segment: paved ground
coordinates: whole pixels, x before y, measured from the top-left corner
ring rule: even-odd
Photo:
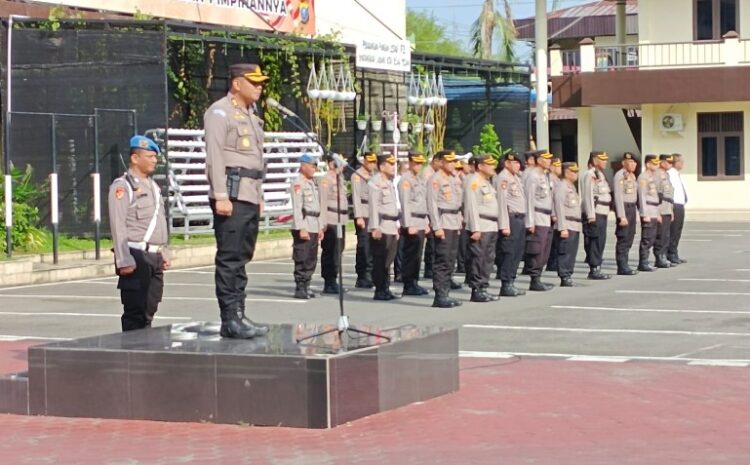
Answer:
[[[750,222],[720,221],[688,223],[681,252],[690,262],[677,268],[601,282],[587,281],[580,262],[577,278],[581,288],[560,289],[490,304],[468,304],[468,290],[454,293],[467,303],[454,310],[431,309],[431,298],[406,298],[396,303],[375,303],[370,291],[352,290],[346,297],[347,312],[354,324],[396,325],[409,323],[461,326],[462,373],[460,393],[369,418],[329,431],[302,431],[286,429],[0,416],[0,463],[104,463],[119,464],[224,463],[325,464],[329,463],[646,464],[750,464],[747,387],[750,375]],[[0,368],[7,373],[23,365],[23,337],[70,338],[119,331],[119,306],[113,278],[70,283],[0,289],[0,341]],[[290,259],[250,264],[252,316],[269,322],[336,322],[338,308],[335,298],[323,297],[308,301],[293,300]],[[216,318],[211,267],[169,272],[159,324]],[[353,256],[345,256],[346,283],[353,286]],[[610,240],[606,257],[613,257],[614,240]],[[611,258],[604,267],[613,272]]]

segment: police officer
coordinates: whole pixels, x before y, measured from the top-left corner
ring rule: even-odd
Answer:
[[[639,271],[650,272],[657,270],[649,265],[649,256],[656,237],[658,227],[662,220],[659,214],[659,197],[656,178],[659,165],[659,157],[656,155],[647,155],[644,160],[645,168],[638,178],[638,196],[639,208],[641,219],[641,238],[639,248]]]
[[[434,238],[434,232],[431,230],[425,234],[424,261],[424,279],[433,279],[433,265],[435,257]],[[433,156],[428,165],[424,167],[420,175],[420,176],[427,187],[428,186],[434,174],[441,169],[442,160],[437,157]]]
[[[519,175],[521,166],[516,152],[510,152],[504,156],[504,168],[495,178],[495,187],[498,194],[499,220],[499,243],[498,252],[500,256],[499,261],[496,261],[498,272],[498,277],[502,281],[500,296],[514,297],[525,295],[525,291],[517,289],[514,284],[517,274],[518,266],[523,256],[525,245],[525,220],[527,204],[523,185]]]
[[[150,327],[163,295],[163,271],[170,267],[170,255],[167,247],[168,231],[160,189],[150,176],[155,170],[160,149],[154,141],[141,135],[130,138],[130,161],[128,171],[111,184],[108,197],[109,215],[116,269],[123,308],[121,320],[122,331],[126,331]]]
[[[567,162],[562,164],[562,179],[556,186],[554,194],[554,212],[557,220],[555,226],[559,235],[558,254],[558,266],[557,273],[561,280],[560,287],[574,287],[572,276],[579,244],[579,238],[582,227],[582,213],[580,197],[576,189],[579,169],[576,163]]]
[[[426,181],[419,175],[427,159],[419,152],[411,152],[408,156],[408,171],[402,175],[398,185],[398,191],[401,202],[400,224],[401,228],[400,235],[403,246],[402,250],[403,260],[402,267],[403,295],[425,295],[429,292],[418,284],[420,265],[425,236],[430,230],[426,200]]]
[[[369,241],[369,196],[368,183],[377,165],[377,154],[371,151],[364,154],[362,165],[351,177],[353,210],[354,214],[357,239],[356,257],[355,268],[357,276],[355,287],[368,289],[373,287],[372,276],[372,270],[373,264]]]
[[[610,279],[610,275],[602,273],[601,268],[603,260],[603,254],[606,243],[607,220],[612,199],[610,186],[603,171],[606,167],[608,159],[607,153],[602,151],[592,151],[589,157],[589,169],[580,180],[584,240],[587,260],[590,270],[587,279],[598,280]]]
[[[391,300],[399,298],[390,291],[390,269],[396,254],[398,239],[398,228],[399,212],[397,204],[397,194],[393,182],[396,166],[396,157],[391,154],[378,156],[378,172],[369,180],[369,216],[370,246],[373,259],[373,269],[372,276],[375,287],[374,300]]]
[[[342,171],[343,167],[339,169],[331,156],[325,155],[328,171],[319,181],[320,205],[325,219],[326,229],[321,242],[321,274],[324,281],[323,294],[339,294],[338,275],[338,254],[345,249],[345,225],[348,220],[348,205],[347,192]],[[337,236],[337,225],[341,226],[342,236],[339,240]]]
[[[453,269],[457,253],[459,237],[463,220],[461,211],[463,190],[460,180],[455,174],[455,168],[456,154],[451,151],[441,151],[435,155],[441,162],[440,170],[433,175],[427,187],[427,204],[429,217],[435,240],[435,258],[433,280],[433,287],[436,293],[432,307],[451,308],[462,304],[458,301],[449,297],[452,279]]]
[[[527,198],[527,214],[525,220],[527,231],[526,246],[525,250],[528,270],[531,277],[530,290],[535,291],[548,291],[554,286],[540,281],[543,268],[547,261],[550,252],[552,235],[552,218],[553,195],[551,188],[551,177],[549,169],[553,155],[545,150],[534,151],[535,167],[529,168],[525,180],[525,190]]]
[[[469,237],[468,256],[467,282],[472,289],[471,302],[487,302],[494,301],[499,298],[486,292],[489,286],[489,278],[494,260],[499,227],[499,212],[497,192],[491,182],[497,162],[491,155],[481,154],[474,157],[473,161],[476,167],[476,172],[468,176],[465,185],[463,202],[466,225],[466,232]]]
[[[557,217],[553,214],[552,220],[553,224],[553,229],[552,244],[551,244],[549,257],[546,266],[546,271],[557,271],[558,248],[559,244],[559,231],[555,228],[555,224],[557,221]],[[551,163],[550,170],[550,178],[553,195],[553,203],[554,201],[554,195],[556,187],[561,181],[562,173],[562,162],[560,158],[554,157]]]
[[[672,155],[661,154],[659,158],[660,164],[659,170],[656,173],[657,190],[659,194],[660,203],[659,208],[659,213],[661,217],[661,222],[657,230],[657,234],[654,246],[654,253],[656,260],[655,264],[657,268],[669,268],[678,264],[672,264],[667,258],[667,252],[670,242],[670,238],[671,224],[674,210],[673,206],[674,198],[674,188],[669,177],[668,170],[672,168],[673,160],[674,160]]]
[[[262,180],[264,175],[263,156],[264,133],[261,120],[254,112],[253,107],[260,98],[264,82],[268,79],[257,64],[238,64],[230,66],[230,88],[228,94],[210,106],[204,116],[206,151],[206,171],[209,183],[209,197],[212,210],[217,248],[215,263],[216,294],[219,304],[222,323],[221,336],[229,338],[249,338],[266,333],[269,328],[255,324],[245,316],[245,290],[247,283],[245,265],[252,259],[258,232],[258,224],[263,208]]]
[[[636,230],[637,206],[638,196],[635,172],[637,165],[637,160],[634,154],[627,152],[623,155],[622,168],[614,175],[614,203],[617,220],[616,233],[616,259],[618,275],[634,275],[638,272],[630,268],[628,264],[628,255],[633,243]]]
[[[313,178],[317,167],[317,161],[310,154],[303,154],[299,159],[300,166],[299,175],[293,182],[291,186],[291,193],[293,213],[293,219],[291,232],[293,239],[293,251],[295,290],[294,298],[308,299],[316,296],[310,289],[310,283],[312,275],[317,265],[318,245],[324,235],[326,227],[325,216],[321,214],[320,194]]]
[[[464,224],[462,227],[459,236],[459,244],[456,259],[456,263],[455,274],[466,274],[470,259],[468,254],[469,240],[468,234]],[[466,180],[472,173],[473,164],[457,158],[455,165],[455,174],[462,186],[462,191],[465,191]],[[451,289],[461,289],[463,286],[452,280]]]

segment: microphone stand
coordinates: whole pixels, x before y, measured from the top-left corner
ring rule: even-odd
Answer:
[[[390,337],[360,329],[350,325],[349,319],[344,310],[344,292],[342,258],[343,226],[337,223],[336,230],[335,252],[338,271],[339,301],[339,317],[337,327],[296,339],[297,344],[332,333],[337,333],[343,350],[347,350],[349,339],[353,333],[359,335],[356,339],[364,337],[371,337],[388,342],[392,341]],[[309,135],[314,133],[299,116],[280,111],[283,120]],[[341,169],[336,169],[337,216],[341,216]],[[335,161],[334,153],[324,146],[315,134],[313,139],[323,152]],[[352,174],[356,175],[367,181],[361,174],[356,172],[347,162],[341,168],[346,169]]]

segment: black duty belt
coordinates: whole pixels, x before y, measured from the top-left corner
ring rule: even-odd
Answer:
[[[440,214],[457,214],[461,212],[461,210],[459,209],[445,209],[439,208],[438,210]]]
[[[427,214],[423,213],[411,213],[411,216],[417,218],[421,219],[425,219],[429,216]]]
[[[566,216],[565,219],[569,221],[580,223],[582,223],[582,219],[580,218],[568,216]]]
[[[624,202],[624,206],[627,207],[636,207],[637,204],[634,202]]]
[[[367,199],[360,199],[360,203],[365,204],[365,205],[369,204],[369,200]]]
[[[242,178],[249,178],[253,179],[260,180],[264,178],[264,172],[260,170],[255,169],[251,169],[236,167],[227,167],[225,171],[227,175],[237,175]]]
[[[346,214],[349,212],[346,210],[339,210],[336,208],[332,207],[328,207],[327,210],[330,212],[342,214]]]
[[[535,212],[542,213],[547,215],[551,215],[552,214],[552,210],[535,207],[535,209],[534,207]]]
[[[499,218],[488,215],[479,214],[479,218],[482,219],[490,221],[497,221],[498,219]]]
[[[509,215],[516,218],[525,218],[526,214],[525,213],[511,212]]]
[[[605,206],[609,207],[610,205],[610,203],[609,202],[597,201],[596,200],[596,205]]]
[[[673,204],[675,200],[667,198],[662,198],[663,203],[664,202]]]
[[[647,201],[646,204],[652,206],[657,206],[657,208],[660,204],[657,202],[651,202]]]
[[[320,212],[318,211],[309,211],[305,209],[302,209],[303,216],[308,217],[306,216],[313,217],[318,217],[320,216]]]
[[[379,214],[381,220],[397,221],[400,218],[397,216],[393,216],[391,215]]]

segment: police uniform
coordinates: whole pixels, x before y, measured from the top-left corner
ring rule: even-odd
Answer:
[[[368,183],[369,193],[369,218],[370,246],[373,262],[372,278],[375,286],[374,300],[392,300],[398,298],[390,290],[390,270],[396,254],[398,239],[398,227],[399,213],[397,203],[397,194],[392,179],[382,173],[376,173]],[[396,165],[396,157],[392,155],[378,157],[379,166],[384,163]],[[372,234],[376,230],[380,231],[381,237],[376,239]]]
[[[662,220],[657,229],[657,234],[654,245],[654,252],[657,268],[669,268],[673,266],[667,258],[667,252],[670,242],[670,236],[671,226],[674,210],[674,188],[669,177],[667,170],[660,167],[656,174],[657,190],[660,198],[659,213]],[[660,155],[659,162],[667,162],[671,165],[673,162],[673,155]]]
[[[638,178],[638,194],[639,210],[641,218],[641,238],[639,248],[639,263],[638,270],[650,272],[656,270],[649,265],[649,256],[657,233],[659,213],[659,197],[656,178],[658,174],[648,169],[646,165],[658,166],[659,162],[658,156],[654,155],[647,155],[644,160],[644,167],[643,171]]]
[[[508,169],[503,169],[495,178],[495,188],[498,194],[499,220],[499,236],[497,253],[500,259],[496,261],[498,272],[498,276],[502,283],[500,295],[512,297],[526,294],[521,290],[515,288],[514,283],[517,276],[517,270],[524,253],[526,233],[525,222],[527,203],[522,181],[519,175],[511,173]],[[510,153],[505,156],[506,161],[516,161],[518,156],[514,153]],[[510,233],[507,237],[502,234],[502,230],[510,229]]]
[[[402,269],[403,295],[426,295],[428,292],[418,284],[420,265],[425,237],[425,232],[429,224],[426,200],[426,180],[420,175],[414,175],[410,170],[401,176],[398,185],[398,192],[401,203],[400,222],[403,260]],[[409,161],[415,163],[425,163],[426,159],[422,153],[409,153]],[[410,227],[416,229],[416,234],[409,234]]]
[[[245,317],[245,290],[247,283],[246,265],[253,257],[258,231],[260,208],[263,199],[262,182],[264,174],[263,155],[264,132],[261,119],[230,92],[208,108],[204,115],[206,154],[206,172],[209,183],[209,194],[217,247],[215,262],[215,284],[222,322],[221,336],[233,338],[247,338],[266,332],[268,328],[256,326]],[[230,80],[243,78],[258,85],[269,78],[263,75],[258,65],[250,64],[230,65]],[[215,203],[229,199],[232,204],[231,216],[219,215]]]
[[[607,221],[612,199],[610,186],[603,172],[594,166],[593,166],[581,177],[580,182],[584,244],[587,260],[590,270],[588,278],[596,280],[610,279],[610,276],[601,272],[601,267],[603,260],[603,254],[606,243]],[[608,155],[604,152],[596,151],[590,153],[590,164],[595,160],[608,161]]]
[[[469,262],[470,259],[468,254],[469,240],[466,228],[462,225],[459,235],[459,243],[456,258],[456,264],[455,273],[461,274],[465,274],[470,265]],[[465,192],[466,181],[468,177],[464,171],[464,162],[460,160],[456,160],[456,171],[454,175],[457,177],[462,187],[462,192]],[[451,285],[451,289],[459,289],[463,286],[452,280]]]
[[[534,232],[527,235],[525,252],[529,274],[531,278],[530,290],[539,291],[548,291],[553,286],[541,282],[541,275],[550,253],[552,234],[551,221],[553,201],[553,194],[551,186],[551,174],[537,166],[527,174],[524,186],[527,198],[527,214],[525,220],[526,229],[534,227]],[[553,154],[541,150],[535,152],[535,158],[553,159]]]
[[[614,201],[617,223],[615,235],[616,237],[616,255],[617,271],[618,275],[633,275],[637,273],[628,266],[628,255],[633,243],[636,230],[637,210],[638,193],[637,190],[637,182],[635,174],[629,172],[623,167],[614,175]],[[637,162],[635,157],[632,153],[626,152],[623,157],[623,160],[632,160]],[[622,224],[623,219],[627,221],[627,225]]]
[[[461,305],[459,301],[450,298],[449,294],[462,224],[462,197],[463,193],[461,180],[442,169],[432,176],[427,187],[427,205],[430,222],[433,233],[442,230],[445,236],[441,239],[435,236],[435,258],[433,274],[433,287],[436,293],[433,307],[449,308]],[[446,163],[450,163],[456,160],[455,152],[444,152],[434,155]]]
[[[319,182],[320,204],[325,219],[326,229],[321,244],[321,275],[324,280],[324,286],[323,293],[332,294],[339,294],[339,288],[337,283],[338,275],[338,254],[345,249],[345,225],[348,219],[348,205],[347,192],[343,175],[337,175],[336,170],[330,168],[325,176],[321,177]],[[339,240],[337,236],[337,225],[341,225],[342,236]],[[337,240],[340,244],[337,249]]]
[[[371,175],[364,167],[360,167],[351,177],[353,211],[355,220],[361,218],[364,220],[364,227],[358,226],[355,221],[355,228],[357,239],[355,269],[357,276],[355,287],[360,288],[370,288],[373,286],[371,273],[373,268],[373,264],[369,241],[369,194],[368,185]],[[363,155],[364,162],[377,162],[377,155],[373,152],[368,152]]]
[[[320,206],[320,195],[316,183],[312,177],[308,178],[301,173],[291,184],[291,193],[293,216],[291,232],[293,239],[293,252],[292,257],[294,262],[295,298],[308,299],[316,296],[310,289],[310,281],[317,265],[318,247],[321,232],[326,228],[325,218],[322,214]],[[300,156],[299,163],[317,164],[314,158],[307,154]],[[309,239],[302,238],[301,231],[307,231]]]
[[[167,222],[159,186],[151,178],[141,179],[130,169],[111,184],[108,197],[109,216],[116,270],[119,276],[118,285],[123,306],[121,321],[122,330],[125,331],[150,327],[163,295],[163,262],[169,259]],[[142,136],[134,136],[130,142],[131,148],[152,151],[160,154],[159,146],[150,139]],[[127,267],[135,267],[134,271],[126,276],[119,271]]]
[[[549,257],[546,266],[546,271],[557,271],[558,248],[560,239],[558,230],[555,227],[556,220],[556,215],[553,215],[552,222],[553,220],[553,231]],[[550,170],[550,175],[551,187],[553,194],[553,206],[554,204],[554,194],[556,190],[556,187],[561,181],[557,174]],[[559,158],[555,157],[552,163],[552,167],[562,167],[562,162]]]
[[[435,248],[433,231],[431,228],[430,232],[425,235],[424,256],[424,279],[433,279],[433,267],[435,256]],[[435,169],[429,164],[424,167],[419,176],[424,183],[425,187],[427,187],[432,177],[435,173]]]
[[[491,268],[495,258],[495,251],[499,226],[499,212],[497,192],[490,179],[478,171],[466,177],[463,203],[466,233],[469,238],[468,254],[467,283],[472,288],[471,301],[476,302],[489,302],[498,298],[487,293]],[[480,155],[475,157],[475,163],[496,166],[497,162],[491,155]],[[476,232],[480,233],[479,239],[475,240],[470,237]]]
[[[579,169],[576,163],[563,163],[563,178],[556,184],[554,195],[554,212],[557,220],[555,227],[558,233],[567,230],[568,237],[559,236],[558,252],[558,266],[557,273],[561,280],[560,287],[573,287],[572,275],[574,271],[575,262],[582,228],[582,215],[581,200],[573,182],[567,179],[565,173],[569,171],[577,173]]]

